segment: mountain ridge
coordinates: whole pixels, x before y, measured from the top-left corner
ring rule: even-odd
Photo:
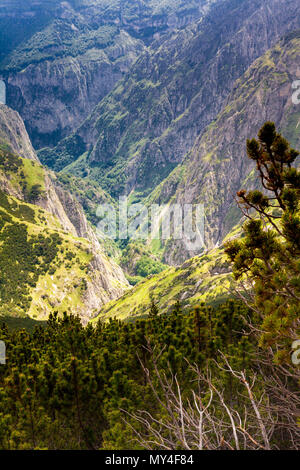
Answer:
[[[3,52],[0,56],[0,76],[6,81],[8,105],[19,112],[24,120],[31,139],[35,148],[53,145],[76,129],[98,103],[124,75],[149,43],[156,37],[176,27],[182,27],[194,18],[200,17],[214,0],[193,0],[177,2],[174,9],[173,0],[165,2],[165,13],[157,15],[161,8],[160,2],[149,0],[108,2],[104,0],[90,2],[85,0],[63,2],[59,1],[49,2],[28,0],[26,6],[16,0],[15,7],[9,2],[0,8],[0,28],[3,32],[0,36],[0,48]],[[167,11],[171,11],[170,21]],[[15,24],[19,26],[15,32]],[[188,9],[188,3],[193,7]]]
[[[246,156],[245,144],[247,139],[255,136],[263,123],[270,119],[275,121],[284,137],[288,138],[296,148],[300,148],[300,134],[296,127],[300,125],[300,114],[299,105],[292,104],[293,84],[294,80],[300,79],[300,35],[295,34],[289,39],[282,40],[253,63],[246,72],[236,83],[223,109],[216,119],[196,142],[181,168],[176,169],[149,197],[148,204],[188,204],[205,203],[206,211],[206,239],[209,243],[204,254],[189,252],[185,247],[184,240],[170,240],[165,246],[163,258],[171,266],[160,274],[150,276],[119,298],[102,307],[97,318],[107,321],[111,318],[122,319],[136,319],[144,316],[149,312],[151,301],[155,301],[160,311],[164,313],[170,312],[178,300],[186,308],[191,308],[202,302],[213,304],[223,301],[231,295],[232,281],[231,268],[223,248],[226,242],[241,235],[242,214],[235,202],[235,193],[242,188],[255,189],[260,186],[253,173],[255,166]]]
[[[241,2],[221,2],[213,7],[203,20],[186,28],[157,44],[155,49],[148,49],[140,57],[124,80],[118,83],[113,91],[97,105],[93,112],[74,134],[62,141],[53,149],[43,149],[39,154],[42,161],[50,167],[83,177],[87,175],[95,180],[114,197],[124,194],[136,193],[143,198],[171,173],[183,160],[195,141],[221,110],[236,80],[244,73],[254,60],[261,55],[288,31],[299,27],[300,4],[285,0],[285,7],[277,0],[251,2],[244,0]],[[299,15],[295,15],[295,8],[299,10]]]

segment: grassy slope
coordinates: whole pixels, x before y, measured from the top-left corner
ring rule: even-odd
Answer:
[[[254,136],[266,119],[274,119],[285,137],[295,146],[299,147],[299,108],[290,104],[291,92],[291,80],[286,71],[290,70],[293,77],[297,78],[297,62],[300,40],[296,31],[293,36],[281,41],[253,64],[236,84],[227,104],[214,122],[210,124],[201,139],[197,141],[193,150],[186,158],[182,165],[179,166],[143,201],[143,192],[131,192],[129,199],[130,203],[142,201],[148,206],[154,203],[165,204],[191,202],[184,200],[185,194],[193,195],[193,202],[205,202],[207,220],[206,227],[218,231],[222,222],[222,234],[228,234],[240,219],[240,212],[234,202],[233,194],[241,187],[254,186],[253,173],[244,152],[246,138]],[[154,242],[151,246],[152,252],[158,259],[163,259],[165,253],[171,252],[177,265],[183,262],[180,249],[174,244],[156,247]],[[211,230],[207,235],[211,245],[215,244],[216,233]],[[131,311],[136,311],[138,305],[137,301]],[[281,97],[274,101],[275,93]],[[142,288],[136,288],[136,292],[142,292]],[[177,257],[176,250],[179,250],[179,261]],[[156,278],[160,283],[160,276]],[[128,311],[131,307],[126,305]]]
[[[68,56],[75,57],[85,54],[87,51],[98,50],[102,50],[111,45],[116,39],[119,32],[117,28],[112,26],[102,26],[95,30],[78,30],[76,26],[76,31],[70,26],[61,21],[54,21],[42,31],[37,33],[28,41],[20,46],[2,63],[2,67],[6,70],[21,70],[31,64],[40,62],[44,60],[52,60],[56,58]]]
[[[233,195],[241,187],[253,185],[251,177],[251,162],[245,158],[245,140],[254,136],[266,120],[274,120],[279,129],[295,148],[299,148],[300,142],[299,124],[300,120],[299,106],[291,104],[292,81],[300,77],[298,71],[300,40],[299,33],[295,32],[292,36],[280,42],[255,62],[237,82],[227,104],[214,121],[209,125],[201,138],[197,139],[193,148],[182,164],[175,169],[151,194],[146,201],[147,206],[154,203],[166,204],[190,202],[191,196],[194,203],[204,203],[206,210],[206,238],[214,244],[221,228],[222,234],[227,234],[239,222],[240,214],[234,201]],[[186,192],[189,199],[185,199]]]
[[[84,309],[83,300],[87,285],[91,278],[89,265],[93,257],[90,244],[87,240],[74,237],[63,231],[59,221],[45,210],[35,205],[4,193],[0,190],[0,259],[1,271],[0,294],[1,299],[0,316],[23,316],[28,315],[32,318],[41,319],[46,319],[50,311],[57,310],[61,312],[69,310],[80,315]],[[31,193],[32,187],[38,185],[41,192],[44,188],[44,170],[38,163],[20,158],[11,154],[4,150],[0,150],[0,181],[5,181],[10,193],[14,191],[27,195]]]
[[[159,274],[148,278],[129,291],[118,300],[110,302],[102,308],[97,319],[101,318],[105,320],[112,318],[122,319],[138,317],[142,316],[148,313],[150,303],[152,298],[157,303],[161,312],[167,312],[171,310],[173,305],[179,300],[187,307],[192,307],[204,301],[213,304],[220,302],[229,296],[228,290],[231,284],[231,275],[230,268],[222,247],[211,251],[203,256],[195,257],[187,261],[181,267],[171,267]],[[240,233],[240,227],[238,226],[226,237],[225,241],[236,236]]]
[[[20,318],[5,316],[1,316],[0,319],[0,323],[5,323],[9,330],[16,330],[25,329],[29,332],[33,332],[36,326],[46,326],[47,323],[44,321],[40,321],[34,320],[28,317],[26,318]]]

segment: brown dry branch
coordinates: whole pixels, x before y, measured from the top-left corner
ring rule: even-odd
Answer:
[[[195,365],[188,364],[194,375],[194,379],[188,399],[181,388],[176,376],[171,373],[171,369],[165,372],[160,370],[158,363],[159,358],[162,352],[158,352],[148,343],[147,351],[151,355],[153,367],[153,377],[141,361],[141,365],[151,388],[159,409],[159,418],[146,411],[141,410],[134,413],[129,413],[123,410],[127,417],[125,421],[131,427],[139,444],[144,448],[150,450],[160,449],[171,450],[268,450],[281,448],[276,444],[279,436],[289,442],[287,448],[300,449],[300,428],[297,433],[296,410],[299,403],[299,394],[289,391],[278,374],[268,378],[263,375],[266,371],[262,364],[258,374],[254,372],[249,378],[244,371],[237,371],[232,368],[227,358],[222,353],[223,366],[217,364],[220,372],[228,374],[241,385],[240,391],[235,398],[235,405],[229,405],[225,392],[216,379],[212,379],[211,372],[204,373]],[[284,400],[292,400],[293,404],[288,412],[289,405]],[[281,373],[288,374],[288,370]]]

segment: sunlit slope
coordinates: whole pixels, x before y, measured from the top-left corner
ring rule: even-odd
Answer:
[[[125,319],[134,319],[149,313],[150,305],[153,299],[162,314],[171,311],[174,305],[178,300],[185,307],[191,307],[203,302],[214,304],[226,299],[232,295],[230,289],[232,278],[230,267],[227,257],[222,246],[213,250],[202,256],[192,258],[179,267],[171,267],[159,274],[148,278],[130,290],[119,299],[109,303],[103,307],[95,320],[99,319],[106,320],[110,318]],[[226,241],[240,234],[240,226],[237,226],[226,239]]]

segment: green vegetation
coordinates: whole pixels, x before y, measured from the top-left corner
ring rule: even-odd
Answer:
[[[146,277],[150,275],[157,274],[163,271],[166,267],[166,266],[159,262],[152,259],[151,258],[144,255],[141,258],[137,263],[136,266],[136,271],[137,275],[142,277]]]
[[[86,240],[81,240],[66,234],[61,228],[59,221],[50,214],[36,206],[24,203],[15,198],[8,196],[0,190],[0,295],[1,301],[0,316],[25,317],[29,315],[37,319],[46,318],[56,305],[60,313],[65,309],[78,312],[83,306],[80,300],[84,294],[87,286],[82,290],[83,282],[90,281],[89,266],[92,257],[91,248]]]
[[[57,99],[62,122],[39,138],[39,122],[50,110],[29,113],[26,124],[43,149],[38,153],[42,162],[59,173],[47,172],[39,162],[15,156],[7,142],[0,139],[0,337],[7,347],[7,364],[0,364],[0,449],[17,450],[193,449],[300,449],[299,397],[300,369],[291,359],[292,342],[299,339],[300,267],[300,179],[297,147],[300,113],[290,102],[292,74],[298,75],[299,31],[291,32],[243,73],[265,45],[256,33],[252,38],[251,47],[246,47],[249,18],[255,18],[254,32],[264,28],[270,38],[279,34],[280,8],[259,17],[256,2],[237,0],[221,2],[199,22],[180,30],[187,20],[200,17],[199,0],[93,0],[47,1],[49,10],[39,17],[40,1],[30,0],[16,12],[0,7],[0,70],[8,83],[8,93],[21,106],[28,101],[21,82],[44,67],[50,73],[41,88],[53,87],[48,101],[38,87],[31,98],[50,105]],[[176,263],[186,258],[186,250],[171,241],[103,241],[103,249],[119,262],[133,288],[114,301],[105,303],[120,292],[121,270],[110,280],[112,266],[104,256],[95,254],[96,243],[66,233],[70,220],[85,230],[85,222],[72,211],[72,198],[61,197],[67,216],[58,198],[60,188],[69,190],[81,205],[93,227],[97,225],[97,205],[107,203],[115,207],[119,194],[129,194],[129,204],[205,203],[207,246],[218,247],[185,261],[181,266],[166,266],[162,260]],[[259,130],[258,139],[247,140],[248,159],[244,161],[241,143],[248,132],[261,126],[262,114],[277,120],[286,141],[270,121]],[[94,81],[103,91],[100,102],[78,130],[52,148],[100,99]],[[67,87],[51,86],[51,74],[54,69]],[[170,34],[152,43],[156,33],[167,31],[172,23],[179,26]],[[239,207],[235,207],[232,194],[242,183],[245,188],[237,192]],[[293,24],[288,2],[285,23]],[[207,432],[202,426],[211,405]],[[41,207],[59,214],[61,221]],[[57,195],[50,181],[55,179]],[[78,106],[73,97],[80,95]]]
[[[292,166],[300,153],[292,149],[289,144],[276,130],[274,123],[268,122],[261,129],[258,135],[258,140],[247,140],[247,151],[249,158],[256,162],[258,174],[263,188],[268,191],[267,195],[258,190],[250,191],[240,190],[238,194],[240,205],[248,220],[244,226],[244,239],[231,241],[226,248],[226,252],[233,263],[233,272],[237,280],[246,278],[249,282],[248,288],[253,290],[252,306],[255,311],[260,314],[263,320],[261,328],[262,332],[260,340],[261,345],[269,348],[273,346],[276,350],[275,359],[286,361],[289,357],[291,344],[295,338],[299,338],[300,331],[299,323],[300,279],[300,173],[298,169]]]
[[[265,196],[260,190],[240,191],[238,196],[247,220],[243,230],[238,226],[224,239],[226,246],[189,260],[179,267],[166,268],[151,252],[151,248],[137,242],[125,244],[122,260],[136,286],[119,299],[104,306],[97,317],[85,327],[73,312],[79,313],[91,279],[89,267],[93,257],[89,243],[66,234],[55,219],[40,208],[0,192],[0,317],[22,317],[0,327],[0,338],[7,346],[7,364],[0,367],[0,449],[144,449],[141,441],[136,442],[134,430],[140,434],[145,432],[145,421],[138,418],[137,410],[143,410],[148,418],[146,445],[156,449],[161,445],[149,442],[157,421],[164,430],[172,401],[172,382],[180,390],[182,406],[189,411],[191,400],[198,396],[206,406],[213,391],[223,389],[218,396],[223,406],[234,410],[233,417],[244,416],[251,424],[239,420],[238,432],[242,434],[245,448],[284,449],[296,447],[299,434],[295,413],[298,397],[299,373],[290,360],[291,341],[299,334],[299,248],[300,233],[299,210],[299,171],[292,166],[298,155],[275,129],[274,123],[266,123],[259,133],[259,140],[247,141],[248,156],[255,161],[262,186],[269,193]],[[2,150],[0,169],[14,189],[24,191],[24,197],[40,198],[42,169],[38,164],[20,159]],[[217,448],[239,448],[235,435],[229,431],[230,415],[222,416],[222,408],[213,401],[213,420],[221,420],[222,439]],[[186,449],[186,443],[176,437],[176,426],[182,427],[181,417],[174,413],[172,433],[161,431],[163,439],[176,438],[169,448]],[[245,293],[231,278],[229,259],[237,280],[249,281]],[[232,286],[242,296],[242,302],[228,300]],[[62,174],[60,183],[76,186],[76,179]],[[25,323],[25,317],[49,320],[35,327],[32,322]],[[256,422],[250,412],[256,399],[259,409],[254,407]],[[196,442],[188,437],[191,448],[198,448]],[[244,388],[249,382],[251,386],[248,396]],[[90,193],[89,201],[95,205],[95,197]],[[255,435],[255,439],[248,433],[246,424]],[[141,195],[134,193],[131,200],[137,200]],[[203,447],[210,449],[209,440]],[[202,379],[206,372],[210,378]]]
[[[2,64],[6,70],[21,70],[28,65],[50,59],[68,56],[76,57],[83,54],[92,48],[103,49],[111,45],[115,36],[120,32],[116,26],[101,26],[95,30],[91,30],[87,28],[83,30],[73,25],[67,23],[63,20],[55,20],[43,30],[35,34],[26,42],[17,47],[7,59]]]
[[[1,313],[4,305],[10,304],[12,309],[27,311],[31,305],[30,289],[35,287],[40,276],[48,272],[53,262],[57,255],[59,247],[62,241],[58,234],[29,236],[26,224],[17,223],[5,213],[0,212],[0,225],[1,229],[0,234],[0,268],[1,276],[0,285]]]
[[[15,190],[22,192],[25,201],[34,204],[38,199],[43,197],[45,189],[45,172],[42,166],[37,162],[27,159],[22,158],[14,154],[8,149],[2,146],[0,149],[0,178],[2,173],[4,178],[6,178]]]
[[[3,2],[0,6],[1,17],[0,18],[0,28],[2,33],[0,37],[0,60],[1,62],[18,46],[23,42],[26,41],[34,34],[47,26],[53,17],[54,13],[58,6],[59,0],[43,0],[43,9],[35,0],[26,0],[26,2]],[[33,15],[23,15],[31,9]]]
[[[147,0],[141,9],[139,5],[129,0],[116,1],[99,0],[91,2],[84,0],[73,0],[69,2],[75,10],[75,14],[68,9],[68,20],[57,14],[60,2],[56,0],[44,0],[42,5],[31,0],[26,0],[27,9],[22,5],[15,6],[5,5],[3,14],[0,18],[0,25],[3,32],[0,42],[1,50],[0,58],[2,68],[9,70],[21,70],[30,64],[45,60],[69,55],[75,57],[93,49],[104,49],[113,43],[120,30],[115,24],[122,14],[122,27],[130,33],[136,28],[135,35],[146,41],[151,40],[155,33],[167,29],[166,21],[169,14],[176,14],[179,18],[185,15],[199,17],[199,8],[197,0],[182,1],[166,0],[162,2]],[[153,20],[160,21],[161,25],[153,26]],[[20,19],[11,14],[10,9],[13,9],[12,13],[16,13]],[[27,16],[28,11],[32,14]]]
[[[5,316],[1,316],[0,319],[0,323],[9,329],[9,331],[17,331],[23,329],[30,333],[34,333],[33,332],[36,327],[43,327],[47,325],[47,321],[40,321],[34,320],[28,317],[17,317]]]
[[[86,148],[83,141],[80,137],[75,135],[76,136],[71,136],[63,140],[55,149],[47,148],[41,149],[38,153],[39,158],[43,164],[51,168],[56,171],[59,171],[71,164],[75,160],[82,156],[86,156],[85,153]],[[82,176],[87,176],[87,172],[86,167],[81,171],[83,172]],[[82,159],[79,159],[79,162],[76,162],[80,165]]]
[[[133,282],[134,288],[126,292],[123,296],[116,300],[110,302],[103,307],[99,314],[99,318],[106,320],[112,318],[123,319],[136,319],[145,315],[152,298],[157,299],[158,305],[161,312],[170,312],[178,300],[188,309],[189,309],[203,301],[213,305],[218,304],[226,299],[230,296],[229,289],[231,285],[231,271],[228,260],[224,252],[223,248],[212,250],[209,254],[193,258],[185,262],[182,266],[176,267],[169,267],[158,274],[149,277],[145,279],[140,278],[136,279],[129,276],[128,280]],[[238,227],[230,236],[235,236],[240,230]]]
[[[127,273],[129,281],[133,281],[132,285],[136,284],[140,281],[149,276],[160,273],[168,267],[159,260],[153,253],[152,248],[141,241],[129,241],[129,242],[126,246],[122,248],[122,244],[120,244],[122,249],[122,256],[120,260],[120,264],[124,271]]]
[[[100,186],[97,182],[88,177],[84,179],[65,172],[57,173],[57,180],[65,189],[73,194],[80,203],[85,213],[87,218],[92,225],[96,226],[99,221],[97,214],[97,209],[100,204],[110,204],[114,206],[115,202]]]
[[[57,309],[61,315],[65,311],[84,316],[86,311],[84,300],[89,284],[94,282],[94,276],[98,273],[93,273],[90,266],[94,256],[91,244],[86,240],[77,238],[66,233],[63,229],[59,220],[36,204],[47,200],[45,181],[46,173],[42,166],[37,162],[19,157],[11,152],[7,146],[1,146],[0,151],[0,181],[4,183],[7,193],[0,190],[0,297],[1,301],[0,310],[0,318],[5,317],[24,319],[29,318],[27,324],[31,326],[30,319],[43,320],[48,318],[49,313]],[[105,297],[105,289],[99,287],[97,294],[101,298]],[[9,196],[15,193],[18,197]],[[101,191],[100,198],[105,195]]]
[[[131,323],[112,321],[105,325],[100,322],[94,327],[83,327],[78,318],[65,316],[62,320],[51,314],[46,327],[37,327],[31,335],[23,330],[10,333],[4,324],[0,329],[0,339],[6,342],[8,360],[6,366],[0,366],[0,449],[137,449],[141,447],[134,441],[132,429],[122,419],[121,408],[131,413],[137,409],[144,409],[158,416],[162,413],[161,407],[156,405],[147,378],[140,365],[137,353],[152,373],[151,355],[145,350],[147,337],[153,346],[163,351],[159,361],[160,370],[167,370],[168,363],[189,396],[191,392],[191,373],[187,370],[185,358],[203,368],[208,365],[214,370],[213,359],[217,358],[219,348],[232,357],[234,366],[247,369],[253,347],[249,338],[241,333],[243,323],[240,314],[247,315],[245,307],[231,302],[215,310],[203,305],[187,316],[178,305],[171,315],[157,315],[154,308],[151,318]],[[231,397],[238,403],[242,399],[237,395],[238,385]],[[225,385],[230,383],[223,379]]]

